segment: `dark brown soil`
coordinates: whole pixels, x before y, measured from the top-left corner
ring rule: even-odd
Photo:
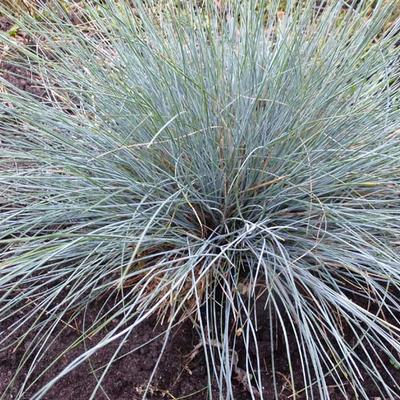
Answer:
[[[198,392],[188,398],[195,400],[205,399],[207,382],[204,361],[200,355],[187,366],[187,357],[198,342],[189,324],[176,329],[169,341],[163,358],[151,385],[148,399],[169,399]],[[141,399],[163,345],[163,336],[156,340],[115,362],[103,382],[102,386],[107,397],[100,389],[95,398],[101,400],[111,399],[130,400]],[[45,395],[44,399],[49,400],[61,399],[88,400],[96,385],[96,381],[91,371],[107,363],[120,343],[113,343],[97,353],[88,361],[77,368],[58,383]],[[21,346],[12,348],[0,354],[0,393],[3,393],[14,375],[22,358],[29,349],[30,337]],[[79,327],[82,323],[82,318],[74,321],[73,326],[59,329],[59,337],[55,332],[52,336],[55,340],[50,350],[39,363],[38,372],[46,367],[67,347],[79,337]],[[149,319],[129,337],[123,348],[123,354],[131,351],[162,333],[162,329],[156,327],[154,319]],[[25,398],[29,399],[40,386],[59,372],[71,361],[80,354],[84,348],[83,344],[71,351],[64,357],[26,394]],[[25,375],[24,371],[15,381],[12,389],[6,399],[13,399],[21,386]],[[98,308],[94,305],[85,319],[86,323],[95,317]],[[96,343],[99,338],[94,338],[85,342],[88,347]],[[4,326],[0,326],[0,330],[4,331]],[[97,372],[98,378],[102,372]]]
[[[168,341],[162,358],[151,385],[147,398],[153,400],[178,399],[207,400],[207,373],[204,355],[200,352],[191,361],[189,358],[199,341],[192,324],[188,321],[173,330]],[[151,341],[155,337],[163,332],[163,327],[157,326],[155,318],[149,318],[127,338],[121,353],[126,355],[114,362],[95,398],[97,400],[137,400],[141,399],[163,345],[164,337]],[[116,341],[95,353],[88,362],[85,362],[62,379],[44,396],[44,400],[88,400],[97,383],[93,371],[107,364],[120,342]],[[65,324],[59,324],[58,328],[52,333],[49,342],[54,342],[37,365],[37,373],[44,369],[80,336],[84,326],[90,326],[103,304],[100,300],[89,307],[85,316],[81,315]],[[9,349],[0,353],[0,393],[4,392],[15,375],[20,363],[29,351],[34,336],[30,335],[21,345],[14,345]],[[95,345],[101,336],[114,327],[118,321],[114,321],[106,330],[74,348],[64,356],[28,390],[24,398],[28,400],[43,384],[55,376],[85,349]],[[265,379],[264,399],[274,399],[270,353],[271,343],[268,320],[262,317],[259,322],[258,337],[258,351],[267,356],[262,362],[262,375]],[[289,400],[292,393],[285,344],[282,336],[273,338],[276,358],[275,363],[278,391],[281,400]],[[293,350],[291,356],[297,389],[301,389],[302,376],[300,358],[296,353],[295,336],[289,333],[289,341]],[[14,399],[23,383],[27,370],[27,365],[14,381],[11,389],[3,399],[8,400]],[[235,400],[248,400],[250,396],[246,388],[239,381],[233,380]],[[371,399],[383,399],[368,375],[364,375],[366,390]],[[342,400],[343,396],[333,384],[330,390],[332,400]],[[245,348],[238,345],[239,366],[244,367]],[[396,371],[387,358],[387,366],[400,383],[400,370]],[[4,335],[11,321],[0,323],[0,332]],[[218,398],[218,390],[214,383],[213,392],[214,398]],[[250,354],[254,356],[256,349],[250,345]],[[350,394],[346,399],[356,399],[354,395]],[[97,377],[101,376],[101,371],[97,371]],[[22,316],[15,316],[15,321]],[[381,352],[379,356],[386,359]],[[142,344],[149,343],[138,349]],[[303,400],[304,396],[296,397]],[[386,373],[380,368],[381,373]]]
[[[197,335],[191,324],[187,322],[174,330],[168,342],[147,398],[154,400],[176,399],[203,400],[207,399],[207,370],[204,356],[200,353],[189,362],[188,357],[199,342]],[[163,331],[157,326],[154,319],[149,319],[126,340],[122,353],[129,354],[114,362],[95,398],[97,400],[137,400],[141,399],[159,355],[163,344],[162,337],[131,353],[134,349],[150,340]],[[88,400],[96,384],[96,380],[93,371],[107,363],[119,344],[114,343],[96,353],[88,362],[83,363],[60,381],[43,398],[49,400]],[[52,334],[53,344],[40,362],[38,370],[46,368],[59,354],[79,337],[79,331],[84,319],[80,316],[67,326],[60,326],[58,331]],[[29,348],[32,338],[28,338],[22,345],[13,347],[0,353],[0,397],[14,377],[19,365]],[[278,376],[277,388],[281,399],[289,399],[291,394],[288,362],[285,345],[282,338],[273,338],[276,349],[276,369]],[[18,87],[38,96],[43,96],[43,92],[33,81],[27,72],[1,59],[0,69],[3,76]],[[85,345],[81,344],[68,353],[37,382],[32,385],[24,398],[29,399],[41,385],[53,377],[83,351]],[[268,334],[268,323],[264,320],[260,324],[258,348],[261,354],[270,354],[271,340]],[[264,399],[272,399],[274,394],[271,370],[271,360],[267,358],[263,361],[262,374],[266,377],[265,384]],[[27,365],[16,378],[4,400],[10,400],[16,397],[28,369]],[[382,399],[371,378],[365,375],[365,389],[371,399]],[[250,399],[249,393],[241,383],[234,381],[235,399],[240,400]],[[296,382],[302,382],[300,358],[295,354],[291,354]],[[101,304],[94,304],[86,313],[85,323],[94,319]],[[400,380],[400,371],[393,368],[385,355],[379,354],[382,359],[387,359],[387,368]],[[332,400],[340,400],[344,397],[333,385],[330,390]],[[11,23],[7,19],[0,17],[0,30],[5,31],[11,28]],[[8,324],[0,323],[0,339],[9,326],[10,320]],[[243,365],[244,347],[238,350],[239,365]],[[99,339],[95,337],[86,341],[86,346],[92,346]],[[296,349],[295,338],[292,334],[288,339]],[[213,390],[214,398],[218,398],[218,391],[215,384]],[[255,348],[250,348],[250,353],[255,352]],[[349,395],[348,400],[356,397]]]
[[[13,24],[11,20],[6,17],[0,17],[0,31],[4,32],[9,30],[12,26]]]
[[[28,69],[21,68],[20,66],[14,65],[12,57],[9,57],[8,50],[0,47],[0,76],[15,86],[41,99],[46,97],[46,91],[40,84],[40,78],[36,75],[32,74]],[[0,17],[0,31],[7,31],[12,27],[12,23],[5,17]],[[21,34],[14,38],[25,45],[29,45],[30,41],[28,37],[22,34]]]

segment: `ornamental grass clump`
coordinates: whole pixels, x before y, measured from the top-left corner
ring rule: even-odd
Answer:
[[[398,22],[387,24],[396,1],[373,4],[362,0],[352,4],[340,1],[288,1],[283,8],[279,1],[161,2],[109,0],[85,3],[84,18],[74,25],[61,2],[54,2],[39,21],[25,13],[17,21],[30,40],[28,45],[3,34],[2,45],[9,55],[8,63],[29,72],[44,96],[30,95],[1,78],[0,131],[0,321],[9,325],[0,336],[1,348],[14,346],[29,337],[27,356],[21,361],[18,399],[33,389],[39,363],[50,347],[54,331],[84,314],[95,302],[112,300],[83,331],[79,340],[60,354],[47,369],[55,369],[65,353],[85,341],[85,349],[31,395],[40,400],[57,381],[112,342],[121,343],[107,365],[97,373],[98,384],[92,398],[101,391],[101,381],[123,351],[123,342],[149,318],[156,315],[167,343],[173,328],[190,319],[198,334],[199,344],[193,352],[203,351],[208,369],[209,398],[216,386],[219,398],[234,399],[234,380],[240,379],[250,399],[266,398],[265,361],[278,399],[275,341],[267,349],[259,347],[260,330],[271,338],[283,340],[293,398],[330,399],[332,386],[345,398],[371,398],[363,383],[367,376],[384,399],[396,399],[400,393],[393,364],[400,361],[400,124]],[[238,348],[246,349],[238,359]]]

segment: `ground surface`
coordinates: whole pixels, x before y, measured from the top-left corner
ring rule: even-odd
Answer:
[[[167,346],[159,367],[152,383],[148,398],[153,400],[170,399],[177,399],[201,400],[206,399],[207,374],[204,356],[200,353],[189,362],[188,357],[199,342],[195,331],[189,322],[175,330]],[[163,339],[159,339],[115,362],[104,380],[102,387],[107,396],[100,390],[95,398],[99,400],[140,400],[151,373],[158,359]],[[88,400],[96,383],[92,370],[106,364],[118,344],[116,343],[99,352],[88,362],[83,364],[59,382],[44,398],[48,400]],[[20,363],[28,351],[32,338],[28,338],[20,347],[14,346],[0,353],[0,396],[14,377]],[[53,334],[54,343],[50,350],[39,363],[40,370],[44,368],[78,337],[83,321],[82,316]],[[285,345],[277,340],[276,345],[278,388],[281,399],[290,400],[291,391]],[[0,59],[0,71],[4,77],[22,89],[41,96],[41,92],[31,81],[31,77],[11,64]],[[156,336],[161,330],[156,325],[154,320],[148,320],[128,339],[123,348],[125,353],[136,348]],[[46,382],[78,355],[84,347],[80,345],[61,358],[57,365],[45,374],[44,378],[33,384],[26,397],[27,400],[39,388],[41,383]],[[261,371],[266,376],[265,399],[273,399],[271,359],[265,358]],[[268,355],[271,343],[267,333],[267,321],[261,321],[259,348],[260,352]],[[5,400],[11,400],[15,397],[24,380],[27,369],[25,366],[14,383]],[[242,383],[234,381],[236,400],[249,399],[250,395]],[[372,400],[382,399],[374,387],[372,379],[365,375],[365,387]],[[299,357],[292,353],[296,381],[301,382],[301,366]],[[94,304],[87,312],[86,323],[95,318],[99,305]],[[6,31],[12,26],[7,19],[0,17],[0,30]],[[329,389],[333,399],[343,399],[343,395],[333,386]],[[9,325],[2,322],[0,326],[0,335],[6,331]],[[243,363],[243,348],[238,352],[239,364]],[[400,371],[396,371],[392,368],[391,372],[396,374],[400,383]],[[87,341],[87,346],[94,345],[96,338]],[[293,335],[289,340],[296,343]],[[21,36],[19,40],[28,40]],[[388,368],[392,367],[388,359]],[[213,394],[217,394],[216,386]],[[355,398],[350,395],[349,399]]]
[[[195,331],[188,321],[173,331],[151,385],[151,389],[147,398],[151,400],[172,399],[207,400],[207,380],[205,358],[200,351],[191,361],[189,358],[199,341]],[[149,319],[130,336],[122,348],[124,354],[137,350],[114,362],[103,382],[102,387],[107,396],[100,390],[96,396],[95,400],[140,400],[160,353],[163,343],[163,338],[151,341],[156,336],[162,332],[161,327],[157,327],[154,319]],[[88,400],[96,384],[96,380],[92,372],[108,362],[119,343],[113,343],[95,354],[89,361],[84,363],[57,383],[54,387],[43,399],[47,400]],[[104,305],[101,299],[89,307],[84,319],[82,315],[67,324],[60,324],[59,328],[51,335],[52,346],[38,364],[38,371],[45,369],[53,360],[78,338],[84,323],[87,327],[95,319],[99,309]],[[0,394],[4,392],[18,370],[20,362],[27,356],[33,339],[30,335],[20,346],[14,345],[0,353]],[[266,356],[262,363],[262,373],[265,378],[264,398],[269,400],[274,398],[270,353],[271,339],[268,333],[268,319],[261,318],[258,333],[259,338],[258,351]],[[281,400],[293,400],[285,345],[282,337],[274,338],[276,357],[277,385]],[[64,356],[37,382],[33,384],[24,399],[28,400],[41,385],[53,377],[84,350],[85,345],[81,344]],[[28,367],[24,367],[16,380],[12,383],[12,388],[5,400],[14,399],[23,383]],[[295,379],[298,383],[297,390],[301,390],[301,367],[300,358],[294,350],[291,355]],[[372,400],[383,400],[370,377],[364,373],[366,391]],[[246,400],[251,398],[245,386],[234,378],[235,400]],[[329,389],[332,400],[344,400],[343,396],[333,384]],[[18,315],[6,324],[0,322],[0,334],[4,334],[11,322],[15,321],[23,315]],[[244,347],[238,347],[239,365],[244,368]],[[388,359],[387,366],[400,382],[400,371],[396,371]],[[98,338],[94,337],[85,341],[88,347],[96,344]],[[292,334],[288,339],[295,350],[295,339]],[[255,347],[250,345],[250,354],[255,354]],[[216,384],[213,390],[216,399],[218,393]],[[354,395],[348,395],[347,400],[356,399]],[[299,395],[296,399],[303,400],[304,396]],[[34,357],[28,356],[28,364]],[[151,342],[138,349],[143,343]],[[319,398],[317,392],[315,399]],[[385,374],[381,367],[381,373]]]

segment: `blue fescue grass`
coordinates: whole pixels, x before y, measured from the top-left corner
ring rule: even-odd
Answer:
[[[119,294],[118,301],[83,332],[80,342],[108,327],[107,332],[34,395],[37,400],[59,379],[107,344],[127,337],[153,314],[165,323],[166,341],[173,326],[183,319],[192,318],[205,351],[210,385],[216,380],[221,398],[234,399],[232,380],[236,372],[235,350],[240,342],[247,348],[258,343],[257,319],[268,320],[271,337],[279,333],[284,339],[293,389],[311,399],[329,399],[328,379],[338,385],[342,392],[367,399],[360,371],[367,372],[384,398],[398,398],[385,357],[397,359],[400,348],[399,308],[400,180],[399,49],[394,46],[400,22],[396,21],[382,34],[395,2],[377,3],[372,10],[364,0],[343,12],[344,1],[330,1],[320,7],[312,0],[288,2],[283,12],[278,1],[229,1],[222,8],[209,1],[200,8],[190,2],[179,6],[136,1],[134,10],[125,2],[108,0],[98,4],[89,2],[81,25],[72,24],[62,3],[57,3],[38,20],[25,14],[18,23],[40,46],[26,47],[3,34],[2,43],[21,56],[14,63],[34,72],[45,93],[45,101],[17,89],[2,79],[0,171],[1,193],[0,319],[13,321],[10,329],[2,334],[1,344],[24,339],[19,330],[34,337],[29,346],[30,368],[19,389],[18,399],[32,387],[31,379],[58,326],[83,312],[97,299]],[[252,399],[262,396],[265,378],[260,366],[265,355],[258,353],[256,357],[247,356],[243,363],[244,379]],[[295,382],[292,364],[293,345],[302,365],[302,382]],[[377,306],[376,312],[352,300],[356,295]],[[343,334],[342,325],[348,326],[356,340],[351,343]],[[113,359],[100,375],[97,390]],[[264,303],[262,308],[253,306],[257,297]],[[275,382],[274,350],[270,349]],[[292,331],[296,340],[287,339]]]

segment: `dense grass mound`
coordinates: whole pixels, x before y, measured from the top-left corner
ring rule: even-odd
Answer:
[[[109,343],[127,337],[153,314],[164,322],[166,338],[177,323],[190,317],[197,328],[208,361],[210,386],[215,381],[223,398],[233,399],[232,380],[238,372],[236,347],[257,348],[259,320],[267,321],[271,337],[283,336],[291,375],[293,357],[300,359],[303,379],[295,384],[307,398],[330,399],[329,384],[338,384],[344,395],[368,399],[361,376],[368,374],[384,398],[397,398],[400,394],[389,363],[400,362],[400,290],[400,153],[399,50],[395,45],[399,24],[386,24],[396,1],[371,7],[363,0],[352,6],[341,1],[288,3],[284,10],[277,1],[252,1],[170,5],[136,2],[134,10],[127,2],[107,0],[86,9],[78,25],[73,25],[61,3],[42,13],[40,20],[26,15],[19,22],[33,41],[28,47],[4,35],[2,42],[19,54],[14,63],[32,71],[45,96],[39,99],[2,81],[0,112],[0,247],[0,319],[10,321],[10,329],[2,333],[1,344],[30,335],[29,370],[20,391],[21,399],[56,327],[82,313],[96,300],[114,298],[113,306],[99,313],[96,323],[87,326],[81,340],[108,327],[107,333],[59,374],[57,380]],[[252,399],[263,397],[262,361],[267,356],[274,372],[274,346],[268,354],[247,355],[239,371]],[[34,398],[39,400],[56,380],[50,381]]]

